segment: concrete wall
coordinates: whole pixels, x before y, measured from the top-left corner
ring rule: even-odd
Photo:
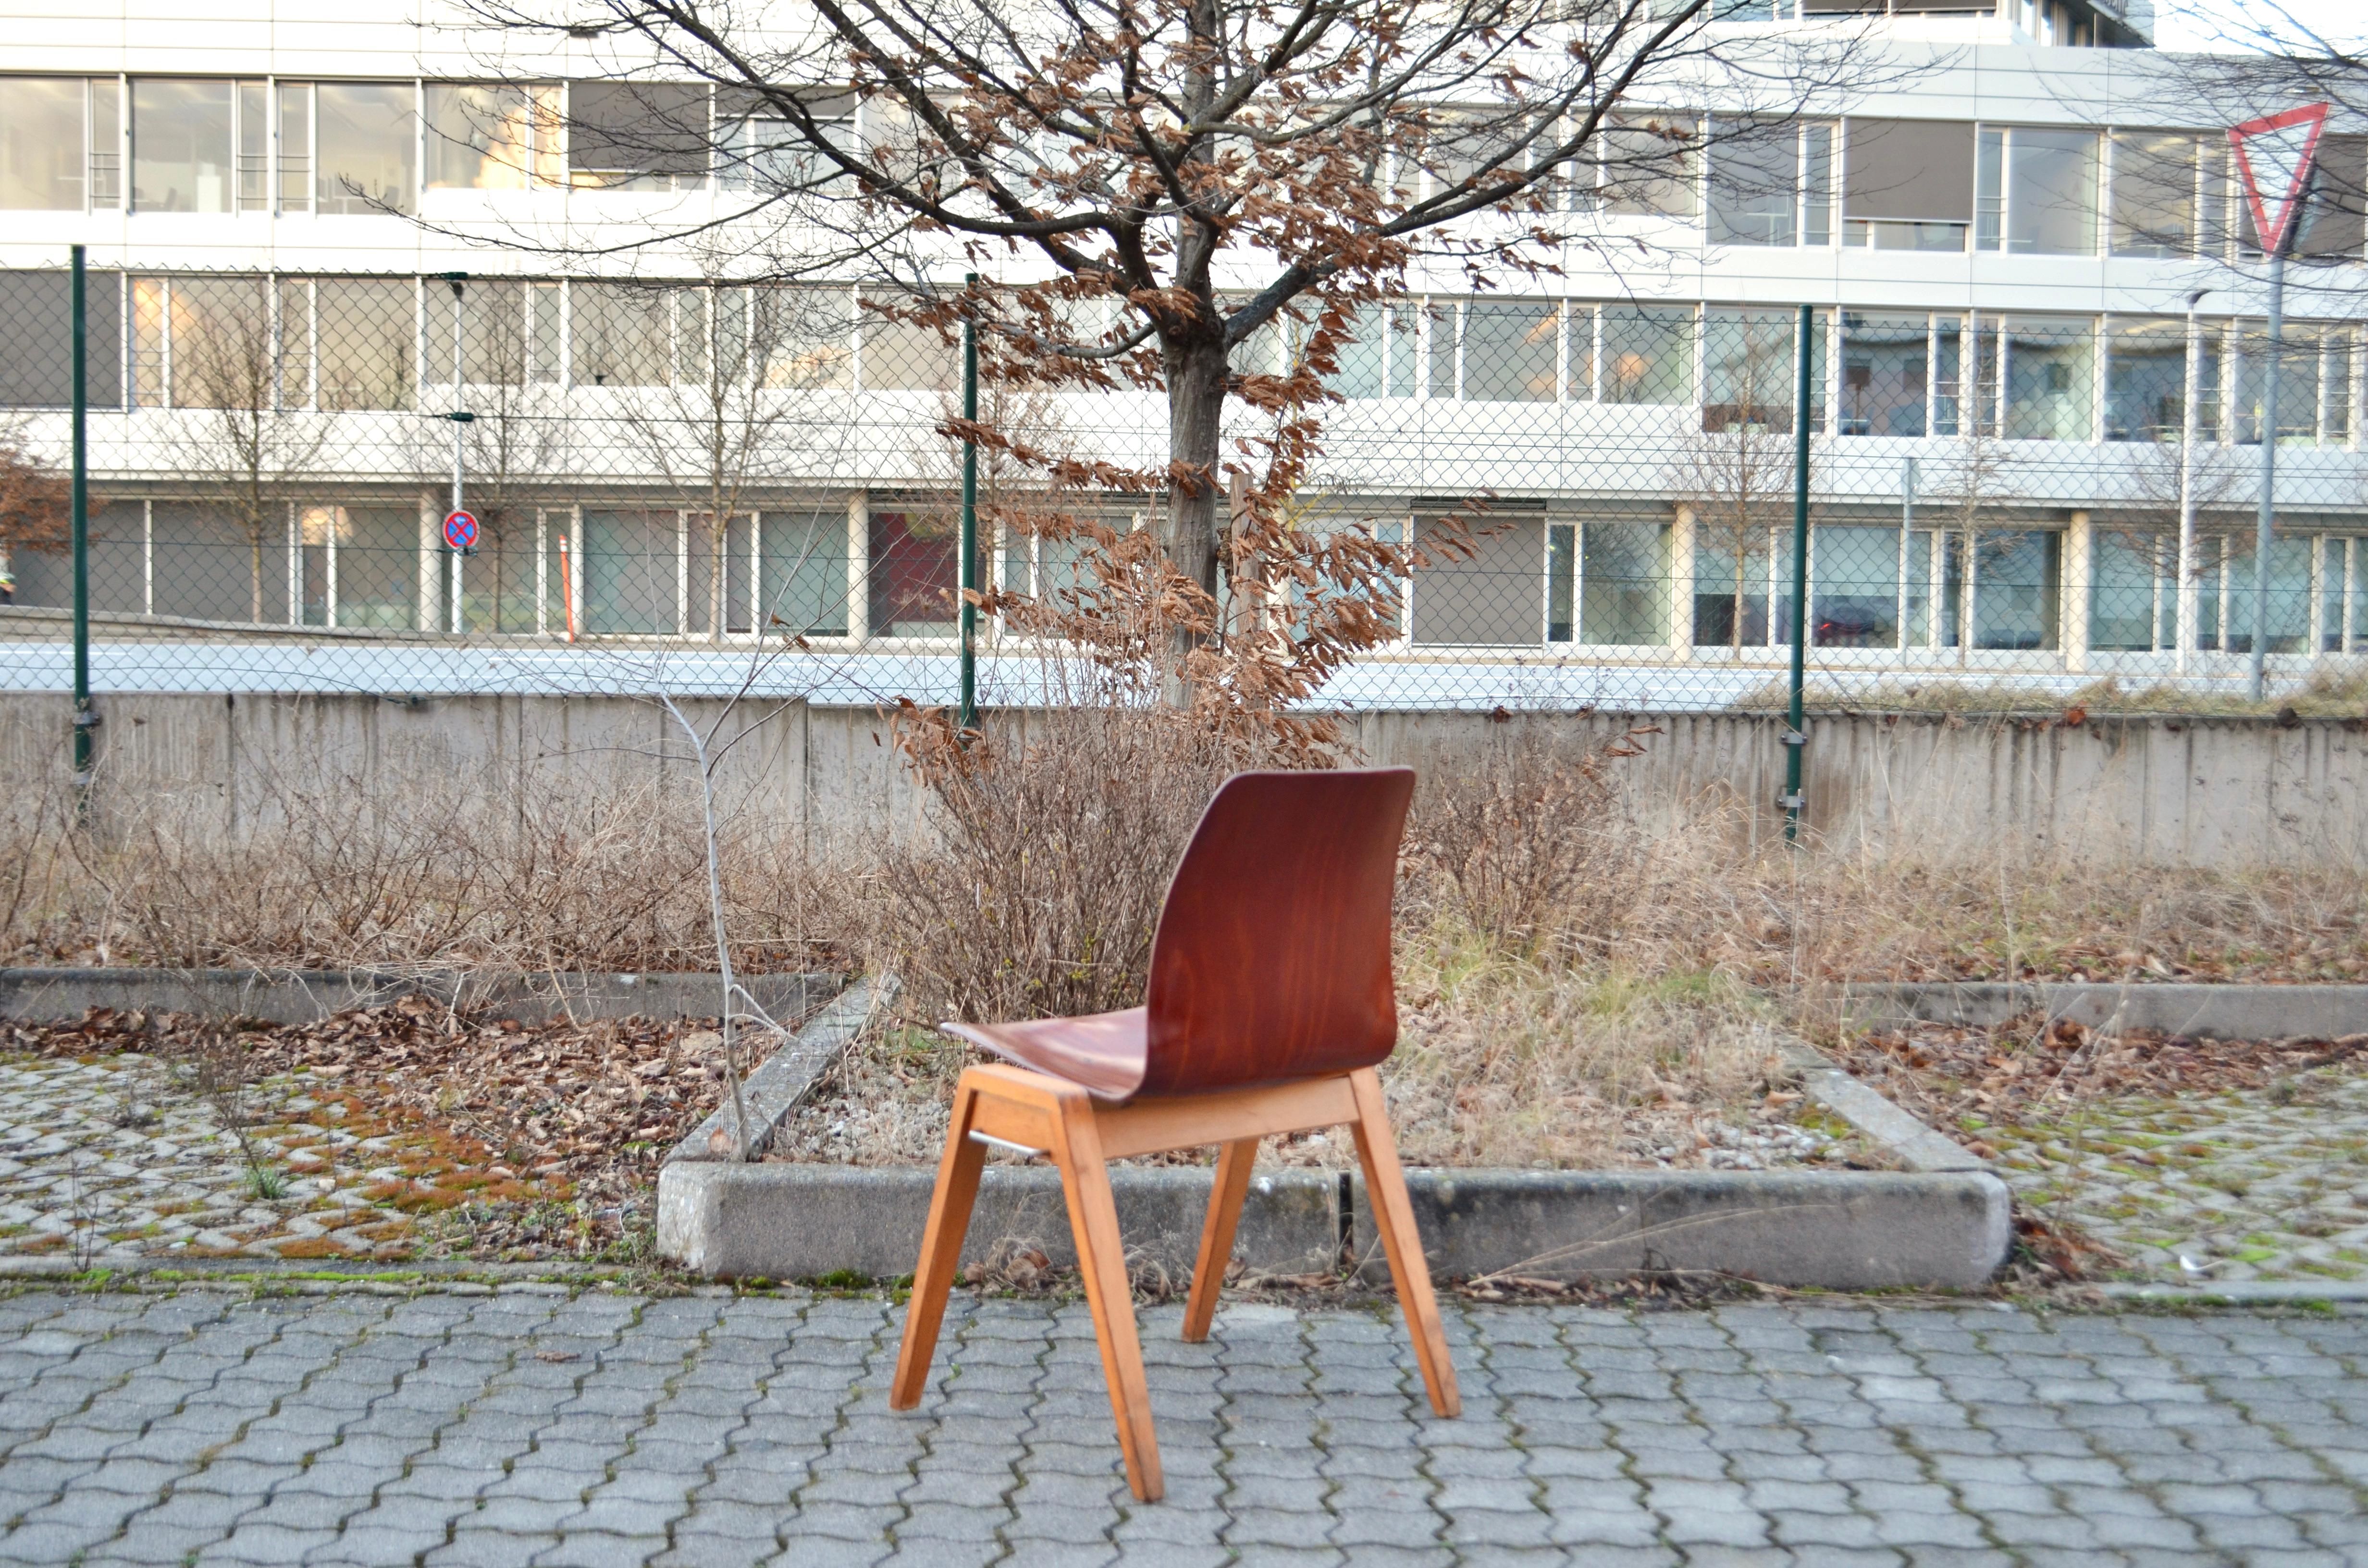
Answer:
[[[2368,726],[2360,722],[2210,719],[1970,720],[1926,714],[1814,717],[1806,759],[1807,826],[1831,848],[1941,851],[2019,838],[2038,848],[2210,865],[2368,862]],[[633,699],[540,695],[429,699],[131,695],[100,698],[102,806],[124,811],[162,790],[204,799],[233,827],[268,817],[276,781],[326,775],[346,787],[382,790],[459,786],[498,804],[539,774],[602,784],[695,784],[689,747],[661,710]],[[1497,721],[1472,713],[1393,712],[1364,715],[1352,727],[1367,760],[1433,769],[1542,726],[1558,734],[1605,741],[1643,724],[1642,755],[1616,765],[1629,809],[1671,825],[1719,816],[1759,841],[1781,830],[1782,720],[1750,713],[1638,718],[1600,713]],[[693,721],[748,732],[724,760],[719,788],[728,809],[761,811],[799,824],[819,848],[916,828],[922,802],[901,765],[891,718],[873,710],[790,705],[725,716],[719,702],[685,701]],[[63,697],[0,696],[0,770],[16,807],[63,795],[70,706]]]

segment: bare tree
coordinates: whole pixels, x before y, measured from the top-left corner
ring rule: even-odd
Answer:
[[[1945,522],[1934,534],[1935,550],[1954,550],[1958,565],[1955,604],[1944,608],[1954,619],[1958,664],[1963,667],[1975,641],[1979,583],[1986,552],[1992,562],[2002,560],[2006,545],[1985,540],[1986,530],[1994,531],[1996,508],[2018,494],[2013,481],[2014,456],[1985,415],[1973,415],[1952,454],[1938,471],[1930,494]],[[1941,615],[1944,607],[1936,601],[1934,614]]]
[[[995,339],[993,356],[1015,380],[1159,389],[1167,402],[1164,459],[1137,467],[1110,465],[1099,481],[1160,499],[1149,584],[1167,618],[1170,699],[1190,692],[1212,629],[1221,569],[1274,581],[1296,534],[1281,520],[1281,501],[1305,476],[1328,375],[1361,306],[1401,292],[1409,266],[1461,267],[1474,282],[1542,270],[1565,244],[1636,244],[1634,226],[1601,222],[1606,198],[1652,189],[1701,155],[1701,108],[1714,101],[1759,131],[1865,74],[1855,20],[1746,45],[1703,27],[1711,0],[1307,0],[1278,9],[1257,0],[1177,0],[1051,8],[973,0],[817,0],[809,25],[773,34],[713,0],[598,0],[587,9],[537,0],[470,0],[473,15],[498,28],[584,38],[725,89],[714,164],[748,171],[754,216],[768,208],[808,214],[796,266],[814,266],[814,234],[837,233],[876,276],[901,285],[907,315],[945,328],[969,315]],[[1249,502],[1219,523],[1228,399],[1283,414]],[[1244,372],[1235,352],[1281,314],[1310,329],[1303,374]],[[1002,267],[1020,286],[959,290],[938,282],[961,264]],[[1326,570],[1403,572],[1403,559],[1352,551],[1326,559]],[[1070,336],[1071,312],[1095,301],[1113,307],[1091,336]],[[1349,634],[1318,625],[1302,649]],[[849,135],[848,103],[860,102],[864,134]],[[653,145],[685,133],[679,119],[652,134]]]
[[[0,580],[12,585],[15,559],[20,552],[58,551],[68,546],[71,537],[70,489],[64,477],[27,452],[17,429],[0,429]]]
[[[716,642],[725,635],[728,540],[733,521],[743,518],[765,491],[800,473],[825,439],[813,390],[837,386],[845,380],[848,321],[841,293],[803,288],[730,285],[712,278],[697,285],[602,285],[609,308],[671,317],[674,338],[669,365],[645,367],[639,385],[621,393],[621,414],[640,458],[692,519],[705,567],[704,630]]]
[[[2203,439],[2187,442],[2183,427],[2169,427],[2160,440],[2131,444],[2126,456],[2131,506],[2116,514],[2106,534],[2150,561],[2157,577],[2170,580],[2176,588],[2175,651],[2182,671],[2200,634],[2194,586],[2230,554],[2248,553],[2254,541],[2255,518],[2249,507],[2255,477],[2251,455],[2239,448]]]
[[[175,454],[202,504],[232,522],[245,537],[249,551],[249,619],[264,619],[266,547],[284,539],[302,481],[316,472],[329,434],[326,420],[312,407],[309,314],[268,278],[180,278],[173,282],[173,357],[169,402],[187,412],[176,425]]]
[[[1772,531],[1790,517],[1794,472],[1793,398],[1797,370],[1792,327],[1769,318],[1752,314],[1734,323],[1718,323],[1720,340],[1711,345],[1708,358],[1722,384],[1704,399],[1701,429],[1687,433],[1670,476],[1675,492],[1694,506],[1697,549],[1706,542],[1730,559],[1732,600],[1727,639],[1730,649],[1741,649],[1754,563],[1769,561]]]

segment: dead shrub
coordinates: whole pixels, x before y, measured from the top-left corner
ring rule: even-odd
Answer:
[[[1169,710],[1091,707],[1029,715],[1023,726],[978,737],[968,748],[923,742],[909,748],[929,790],[928,835],[882,851],[865,921],[868,961],[902,978],[904,1011],[916,1020],[985,1020],[1098,1013],[1141,1004],[1159,910],[1172,872],[1208,800],[1227,774],[1260,760],[1257,742],[1224,738]]]
[[[531,776],[493,800],[434,773],[368,783],[327,767],[304,767],[271,778],[260,804],[232,827],[210,791],[150,795],[98,831],[80,831],[56,812],[18,832],[11,858],[19,869],[60,862],[71,874],[36,873],[22,892],[0,877],[6,948],[25,960],[188,967],[566,970],[712,969],[715,963],[697,799],[659,786]],[[726,914],[738,965],[768,971],[827,961],[825,892],[793,825],[742,812],[722,824]]]
[[[1635,899],[1640,871],[1652,848],[1621,801],[1615,765],[1640,753],[1641,728],[1608,743],[1589,744],[1558,735],[1550,722],[1526,721],[1468,756],[1434,766],[1417,794],[1407,835],[1407,858],[1415,872],[1402,913],[1418,919],[1441,913],[1508,952],[1542,957],[1583,949],[1600,953]]]

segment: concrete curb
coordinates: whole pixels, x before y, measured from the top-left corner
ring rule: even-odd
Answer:
[[[1832,1289],[1971,1288],[1986,1282],[2008,1256],[2012,1239],[2010,1190],[1977,1159],[1794,1040],[1788,1050],[1812,1096],[1899,1158],[1905,1172],[1581,1172],[1505,1169],[1411,1169],[1407,1182],[1434,1273],[1447,1278],[1510,1275],[1562,1280],[1670,1271],[1741,1275],[1770,1284]],[[657,1250],[693,1271],[722,1278],[903,1278],[916,1258],[936,1176],[931,1168],[720,1163],[692,1159],[704,1127],[660,1170]],[[1360,1176],[1312,1170],[1265,1171],[1254,1179],[1235,1248],[1246,1267],[1273,1275],[1331,1272],[1346,1258],[1366,1280],[1386,1279]],[[1110,1176],[1131,1256],[1178,1278],[1189,1277],[1212,1177],[1210,1168],[1118,1166]],[[1046,1166],[989,1165],[964,1244],[965,1262],[985,1258],[1004,1240],[1032,1242],[1057,1264],[1075,1261],[1057,1171]]]
[[[658,1251],[695,1272],[723,1278],[810,1279],[842,1275],[888,1280],[910,1275],[917,1256],[937,1173],[930,1168],[679,1162],[661,1170],[656,1220]],[[1337,1267],[1341,1241],[1340,1178],[1313,1170],[1261,1173],[1252,1179],[1235,1251],[1250,1269],[1279,1274],[1330,1273]],[[1190,1275],[1208,1200],[1212,1172],[1207,1167],[1118,1167],[1110,1174],[1131,1263],[1155,1266],[1179,1281]],[[989,1165],[985,1172],[963,1252],[964,1262],[985,1258],[1005,1240],[1036,1244],[1057,1265],[1076,1260],[1058,1172],[1047,1166]]]
[[[534,1025],[563,1018],[714,1017],[720,1006],[718,976],[702,972],[594,973],[575,972],[509,973],[213,970],[0,968],[0,1018],[21,1023],[73,1023],[93,1007],[209,1014],[284,1024],[311,1024],[347,1009],[387,1005],[415,994],[468,1010],[491,1012]],[[841,988],[843,979],[834,974],[789,973],[745,977],[744,984],[769,1013],[796,1018]]]
[[[2011,1244],[2010,1194],[2003,1182],[1983,1172],[1590,1172],[1411,1169],[1407,1181],[1432,1270],[1442,1279],[1507,1275],[1563,1280],[1670,1271],[1736,1275],[1782,1286],[1845,1289],[1978,1287],[1994,1274]],[[936,1175],[929,1168],[681,1163],[661,1171],[657,1215],[657,1250],[694,1272],[722,1278],[904,1278],[916,1258]],[[1360,1178],[1312,1170],[1279,1170],[1254,1178],[1235,1251],[1246,1267],[1270,1274],[1329,1273],[1338,1267],[1344,1229],[1360,1277],[1376,1283],[1387,1279]],[[1118,1167],[1110,1176],[1131,1259],[1189,1278],[1212,1176],[1208,1167]],[[1076,1260],[1057,1172],[1045,1166],[987,1168],[962,1255],[966,1262],[986,1257],[1005,1240],[1036,1244],[1057,1265]]]
[[[760,1155],[773,1133],[804,1099],[814,1085],[870,1022],[876,1011],[892,1000],[898,988],[894,977],[863,978],[835,997],[750,1074],[743,1085],[743,1097],[753,1128],[748,1142],[752,1153]],[[666,1162],[728,1160],[733,1109],[728,1094],[724,1102],[668,1153]],[[715,1147],[718,1134],[725,1138],[724,1149]]]
[[[1407,1172],[1409,1191],[1433,1273],[1444,1278],[1523,1277],[1559,1280],[1662,1271],[1732,1275],[1774,1285],[1846,1290],[1977,1287],[1988,1280],[2007,1256],[2012,1237],[2010,1192],[2001,1179],[1983,1172],[1575,1172],[1426,1169]],[[1387,1276],[1360,1177],[1352,1195],[1354,1258],[1360,1276],[1377,1282]]]
[[[2182,983],[1964,983],[1850,987],[1844,1012],[1854,1023],[1877,1024],[1923,1021],[1985,1028],[2032,1011],[2088,1026],[2158,1029],[2169,1034],[2226,1039],[2337,1038],[2368,1031],[2368,984],[2328,983],[2259,984]]]
[[[1787,1062],[1801,1073],[1804,1094],[1885,1148],[1907,1171],[1928,1173],[1989,1171],[1989,1165],[1953,1140],[1941,1134],[1853,1077],[1804,1041],[1788,1038],[1783,1046]]]

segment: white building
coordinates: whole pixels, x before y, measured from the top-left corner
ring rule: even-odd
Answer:
[[[926,433],[944,413],[950,357],[933,336],[861,317],[853,288],[711,289],[689,246],[561,263],[555,252],[733,210],[742,177],[708,166],[706,89],[628,89],[561,54],[536,85],[489,85],[469,39],[385,1],[231,0],[228,15],[153,15],[75,1],[12,14],[0,121],[0,395],[38,452],[63,450],[67,247],[89,254],[97,636],[123,681],[301,687],[334,659],[334,684],[395,690],[501,682],[564,641],[708,633],[719,608],[728,641],[778,617],[815,647],[901,663],[850,681],[865,692],[942,676],[953,547],[939,526],[951,472]],[[1823,670],[2006,675],[2070,687],[2100,675],[2205,680],[2235,675],[2254,635],[2250,541],[2263,364],[2258,264],[2214,112],[2148,45],[2143,0],[1895,0],[1877,28],[1891,85],[1609,206],[1607,230],[1647,244],[1569,251],[1556,278],[1474,300],[1445,272],[1370,332],[1340,376],[1324,511],[1401,529],[1486,492],[1492,516],[1476,557],[1420,573],[1401,609],[1406,643],[1343,685],[1344,697],[1395,704],[1580,700],[1718,704],[1763,685],[1790,634],[1789,503],[1793,312],[1815,307],[1813,629]],[[2293,275],[2269,645],[2285,676],[2368,645],[2368,499],[2361,454],[2362,233],[2361,127],[2337,126]],[[1143,396],[1064,394],[1063,427],[1124,458],[1144,455],[1165,414]],[[457,409],[484,548],[463,562],[441,547]],[[1736,37],[1825,24],[1860,1],[1725,0]],[[24,640],[0,650],[0,685],[57,685],[56,649]],[[63,557],[18,551],[19,607],[64,603]],[[723,478],[686,453],[702,420],[762,450]],[[1056,585],[1063,563],[1024,542],[993,551],[1006,582]],[[602,126],[653,107],[695,129],[679,151]],[[756,338],[768,346],[725,413],[711,372]],[[48,637],[55,619],[19,612],[12,636]]]

